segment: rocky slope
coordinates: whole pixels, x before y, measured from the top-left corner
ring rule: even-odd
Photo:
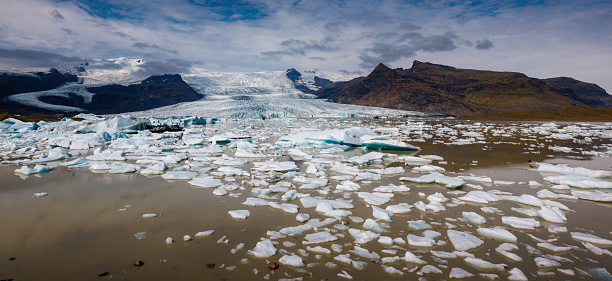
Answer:
[[[574,80],[570,83],[560,83],[553,79],[548,82],[557,86],[552,87],[543,80],[529,77],[521,73],[460,69],[448,66],[414,61],[411,69],[391,69],[380,63],[369,76],[313,93],[320,98],[324,98],[334,102],[419,111],[460,116],[530,111],[574,107],[587,107],[595,105],[605,106],[612,98],[599,92],[595,94],[584,90],[586,83]],[[571,85],[564,88],[560,85]]]
[[[172,75],[166,74],[167,75],[152,76],[144,80],[139,84],[135,84],[127,86],[115,85],[88,88],[88,91],[94,94],[90,104],[83,106],[92,113],[101,114],[106,114],[127,112],[145,110],[179,103],[199,100],[203,97],[196,92],[177,74]]]

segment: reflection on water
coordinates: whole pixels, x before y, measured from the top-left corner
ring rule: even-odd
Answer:
[[[267,232],[298,225],[294,215],[267,207],[249,207],[240,204],[252,196],[249,185],[233,192],[236,196],[214,196],[211,189],[194,188],[183,181],[166,181],[157,176],[147,177],[139,174],[117,175],[93,173],[86,168],[70,169],[61,166],[44,175],[21,178],[12,173],[18,166],[2,166],[0,170],[0,221],[3,225],[0,243],[0,279],[29,280],[87,280],[111,277],[116,280],[240,280],[248,278],[262,279],[270,272],[265,261],[246,254]],[[277,138],[303,126],[315,128],[347,128],[353,126],[370,126],[381,134],[404,140],[422,148],[419,152],[390,151],[399,155],[439,155],[445,160],[432,163],[446,169],[448,175],[453,176],[473,174],[516,183],[508,185],[489,183],[467,182],[480,185],[486,190],[535,195],[538,190],[552,186],[543,180],[543,176],[529,167],[530,162],[564,163],[574,167],[612,170],[611,158],[595,156],[595,152],[604,152],[611,139],[595,138],[589,143],[576,143],[570,140],[555,139],[524,130],[535,126],[502,122],[486,122],[487,129],[475,128],[469,121],[449,121],[425,120],[419,126],[406,126],[410,121],[399,119],[388,120],[350,119],[296,119],[292,128],[285,123],[282,128],[274,119],[246,124],[242,121],[229,122],[203,128],[208,132],[222,132],[231,128],[256,137],[253,143],[273,145]],[[518,237],[518,250],[514,252],[524,259],[520,262],[513,262],[496,253],[494,249],[503,242],[483,237],[485,245],[470,252],[478,258],[519,268],[531,279],[539,274],[550,279],[590,279],[578,271],[588,267],[604,267],[611,271],[612,257],[595,255],[565,233],[552,233],[547,230],[552,223],[541,220],[542,227],[529,231],[507,228]],[[386,256],[381,250],[396,249],[402,257],[406,248],[441,270],[444,274],[424,274],[428,280],[447,279],[452,268],[458,267],[473,273],[494,273],[507,280],[508,272],[490,271],[473,268],[459,258],[445,259],[436,258],[428,250],[453,252],[453,248],[446,235],[447,228],[476,234],[477,226],[460,220],[464,211],[478,212],[487,219],[486,227],[501,226],[501,214],[484,214],[480,208],[487,205],[469,203],[458,206],[447,206],[447,210],[439,213],[422,212],[414,208],[411,214],[395,216],[386,235],[393,238],[422,233],[407,227],[407,222],[421,219],[431,224],[434,230],[443,235],[435,240],[447,242],[432,248],[421,248],[404,245],[389,247],[372,241],[362,247]],[[389,265],[403,271],[405,276],[387,275],[378,263],[352,254],[350,258],[368,262],[367,269],[360,271],[334,260],[338,253],[319,256],[312,253],[302,259],[313,266],[299,269],[281,265],[270,280],[294,277],[339,279],[336,274],[344,270],[359,280],[388,279],[417,280],[418,265],[401,261]],[[567,213],[567,230],[589,233],[612,240],[611,204],[579,200],[554,199],[573,210]],[[406,174],[386,176],[380,181],[360,183],[362,191],[371,192],[374,187],[390,184],[404,184],[411,188],[410,192],[396,194],[389,205],[404,202],[411,204],[427,200],[418,193],[428,195],[439,192],[449,199],[458,197],[439,185],[402,183],[398,177],[421,175],[410,171],[413,166],[397,163],[374,163],[367,168],[404,167]],[[332,193],[324,197],[329,199],[342,198],[353,200],[353,216],[372,218],[372,209],[354,193]],[[537,268],[534,256],[558,255],[566,259],[559,268],[572,269],[576,276],[567,276],[553,268]],[[295,254],[302,248],[303,234],[279,239],[275,247]],[[342,236],[335,243],[343,245],[343,255],[353,248],[354,240],[341,226],[327,225],[331,232]],[[488,205],[501,209],[503,215],[525,217],[511,208],[530,208],[508,200]],[[554,245],[575,247],[570,251],[555,253],[538,247],[536,239],[548,240]],[[447,145],[454,141],[465,138],[462,133],[476,130],[483,134],[467,145]],[[245,209],[251,210],[251,217],[245,220],[233,220],[226,211]],[[213,235],[182,243],[182,236],[213,229]],[[366,153],[360,148],[349,148],[341,156],[346,158]],[[300,212],[309,214],[313,218],[326,218],[313,209],[301,208]],[[551,146],[571,148],[572,152],[552,151]],[[363,224],[345,220],[349,227],[361,229]],[[246,246],[234,254],[229,251],[241,242]],[[306,169],[306,160],[295,161],[302,172]],[[35,192],[48,192],[48,196],[40,198],[31,197]],[[248,160],[242,168],[249,171],[254,160]],[[527,181],[536,181],[544,185],[537,187],[527,185]],[[132,266],[137,258],[146,263],[141,267]],[[216,242],[225,234],[229,240],[228,244]],[[142,218],[145,213],[159,214],[157,218]],[[250,178],[233,177],[237,185]],[[331,269],[324,265],[334,261],[339,267]],[[165,243],[167,236],[175,241],[171,246]],[[283,255],[277,254],[267,260],[276,261]],[[319,197],[316,191],[298,190]],[[145,237],[139,240],[135,235],[146,231]],[[340,182],[332,180],[332,192]],[[226,146],[226,153],[233,156],[233,150]],[[285,246],[282,242],[294,242],[295,246]],[[254,275],[254,268],[263,273]],[[418,140],[428,133],[431,137]],[[328,171],[328,176],[338,175]],[[97,277],[107,271],[107,276]],[[328,249],[331,243],[323,243]],[[283,160],[292,160],[288,155]]]

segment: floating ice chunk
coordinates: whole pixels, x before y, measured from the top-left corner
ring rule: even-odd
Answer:
[[[46,192],[40,192],[38,193],[34,193],[32,197],[36,198],[43,197],[47,196],[49,194]]]
[[[430,210],[434,212],[440,212],[446,210],[446,209],[441,203],[437,202],[433,202],[429,204],[426,204],[421,201],[419,201],[414,204],[414,205],[416,208],[424,212],[427,210]]]
[[[456,268],[452,268],[450,273],[449,278],[454,279],[461,279],[468,278],[476,276],[475,275],[463,269],[455,267]]]
[[[355,165],[359,165],[364,166],[362,165],[367,165],[375,161],[383,161],[381,160],[385,157],[385,153],[375,152],[371,152],[364,155],[356,156],[350,158],[345,161],[349,162],[351,164]]]
[[[193,239],[191,237],[190,235],[184,235],[182,240],[183,242],[187,242]],[[244,246],[244,245],[242,242],[241,244]]]
[[[366,219],[366,220],[363,225],[363,228],[379,233],[386,232],[388,231],[385,229],[389,227],[385,224],[380,224],[375,221],[371,219]]]
[[[347,180],[336,186],[336,190],[349,191],[355,191],[361,188],[359,184],[352,182]]]
[[[446,169],[445,168],[433,165],[427,164],[428,165],[417,166],[419,167],[414,167],[412,170],[412,172],[431,173],[436,172],[441,173],[445,173],[446,171]]]
[[[321,221],[318,219],[312,219],[310,220],[306,223],[304,224],[313,227],[322,227],[330,224],[337,221],[336,219],[328,218],[324,219],[326,220]]]
[[[385,193],[374,193],[362,192],[358,192],[358,197],[362,199],[367,203],[371,205],[382,205],[388,203],[394,196],[393,194]]]
[[[45,165],[40,165],[38,164],[33,167],[35,168],[30,168],[25,165],[20,168],[15,170],[15,173],[25,175],[30,175],[44,173],[53,170],[53,168],[49,166]]]
[[[528,205],[533,206],[539,207],[544,205],[542,201],[536,197],[528,194],[523,194],[519,196],[516,201],[520,203]]]
[[[406,173],[403,167],[388,167],[390,168],[376,169],[370,169],[369,171],[373,173],[384,175],[390,175]]]
[[[284,255],[279,259],[279,263],[285,265],[296,267],[303,267],[306,265],[305,264],[303,260],[300,256],[294,255]]]
[[[560,273],[564,274],[568,276],[575,276],[575,272],[571,269],[557,269],[557,271],[562,272]]]
[[[381,265],[381,266],[384,270],[386,272],[389,274],[394,275],[404,275],[404,272],[401,271],[393,267],[389,266]]]
[[[553,176],[545,177],[544,180],[556,184],[567,185],[572,187],[583,188],[606,189],[612,189],[612,182],[597,179],[583,176],[575,175],[564,175],[560,176]]]
[[[102,151],[101,148],[96,148],[98,149],[94,150],[94,154],[86,157],[88,160],[93,161],[123,161],[127,160],[127,159],[122,151],[118,151],[109,149]]]
[[[609,256],[612,256],[612,252],[606,249],[603,249],[592,244],[587,242],[582,242],[582,245],[586,248],[592,252],[597,255],[601,255],[605,254]]]
[[[554,185],[550,187],[551,189],[558,190],[569,190],[571,189],[570,186],[566,185]]]
[[[535,260],[534,261],[538,267],[542,268],[557,267],[561,265],[559,262],[541,257],[537,257],[533,259]]]
[[[416,221],[409,221],[407,222],[410,228],[418,230],[424,229],[428,229],[432,228],[432,226],[424,221],[422,220],[418,220]]]
[[[72,156],[67,150],[66,148],[62,147],[55,147],[48,151],[48,153],[41,158],[35,159],[30,162],[35,163],[39,163],[57,161],[69,158]]]
[[[158,214],[150,213],[146,213],[148,214],[143,214],[142,217],[145,218],[154,218],[158,216]]]
[[[369,242],[374,239],[379,238],[380,234],[372,232],[372,231],[363,230],[351,228],[347,231],[353,236],[356,244],[364,244]]]
[[[165,240],[165,243],[169,245],[173,243],[173,239],[171,237],[167,237]]]
[[[580,199],[593,201],[604,202],[612,202],[612,193],[609,192],[593,191],[571,190],[571,194],[579,198]]]
[[[146,168],[141,170],[140,173],[146,175],[158,175],[164,173],[162,172],[168,169],[168,168],[165,163],[164,163],[160,161],[153,164],[152,164]]]
[[[485,243],[483,241],[477,237],[466,232],[457,231],[453,230],[446,230],[450,241],[453,245],[457,251],[465,251],[476,248]]]
[[[398,192],[409,192],[410,190],[411,189],[407,187],[404,185],[400,185],[398,186],[391,184],[387,186],[380,186],[373,189],[374,192],[385,192],[389,193]]]
[[[393,245],[393,239],[391,237],[385,236],[380,236],[378,240],[379,243],[384,245],[391,246]]]
[[[269,206],[269,205],[271,202],[264,199],[258,198],[250,197],[248,198],[247,198],[245,202],[242,203],[242,205],[251,206]]]
[[[331,254],[331,251],[329,249],[319,246],[312,247],[308,246],[307,246],[306,250],[311,252],[323,254]]]
[[[189,171],[171,171],[163,174],[161,177],[167,180],[190,180],[196,177],[197,177],[197,173]]]
[[[212,176],[202,176],[194,178],[192,180],[188,182],[188,184],[199,187],[205,188],[209,188],[216,187],[222,185],[222,184],[221,180],[213,178]],[[165,175],[168,173],[164,174]]]
[[[482,224],[486,223],[486,219],[482,216],[474,212],[462,212],[463,218],[466,222],[477,224]]]
[[[585,233],[577,232],[570,232],[572,238],[578,241],[585,242],[587,242],[599,245],[612,246],[612,240],[605,239],[594,235]]]
[[[515,228],[522,229],[534,230],[536,227],[540,227],[542,225],[537,220],[530,218],[523,218],[508,216],[503,216],[502,219],[502,223],[510,226]]]
[[[529,280],[525,274],[518,268],[516,268],[516,267],[509,271],[510,275],[508,278],[508,280],[513,281],[527,281]]]
[[[328,232],[324,231],[320,232],[305,235],[305,239],[308,241],[303,241],[301,242],[305,245],[312,244],[316,244],[334,241],[339,239],[338,238],[338,237],[333,235]]]
[[[495,227],[491,228],[478,228],[477,231],[479,234],[485,237],[490,238],[496,239],[504,241],[515,242],[517,241],[517,237],[507,230],[504,229],[499,227]]]
[[[351,280],[354,278],[345,271],[343,269],[340,274],[339,272],[337,275],[337,276],[347,279]]]
[[[195,234],[195,237],[204,237],[212,235],[214,232],[214,230],[209,230],[205,231],[199,232]]]
[[[407,241],[409,245],[419,247],[432,247],[437,244],[436,243],[434,239],[428,237],[424,237],[418,236],[412,234],[408,234],[407,237]]]
[[[111,168],[108,172],[111,174],[122,174],[133,173],[140,169],[141,168],[137,165],[131,164],[124,164],[122,165],[113,165]]]
[[[309,220],[310,219],[310,215],[305,213],[298,213],[296,216],[296,220],[299,222],[305,222]]]
[[[298,206],[294,204],[287,203],[281,204],[274,202],[272,202],[268,205],[271,207],[277,209],[283,210],[284,212],[289,213],[297,214],[299,210],[299,206]]]
[[[500,199],[497,195],[488,192],[477,190],[473,191],[470,191],[465,195],[461,197],[457,198],[464,201],[467,201],[477,203],[487,204],[491,202],[496,202],[500,200]]]
[[[442,251],[438,251],[430,250],[431,253],[435,256],[439,258],[449,259],[450,258],[457,258],[458,256],[456,254],[448,252]]]
[[[507,266],[506,264],[496,264],[477,258],[475,258],[469,257],[464,259],[464,260],[467,264],[480,269],[493,269],[501,271],[506,271],[504,270],[508,267]]]
[[[566,199],[579,199],[575,196],[568,195],[562,194],[558,194],[550,191],[546,189],[542,189],[537,192],[537,197],[543,199],[557,199],[561,198]]]
[[[569,251],[573,249],[573,247],[565,246],[567,247],[560,246],[556,246],[550,243],[546,242],[542,242],[537,244],[538,247],[552,251],[556,253],[556,252],[560,252]]]
[[[267,258],[272,256],[276,254],[278,251],[274,246],[271,240],[266,239],[258,242],[253,250],[249,250],[248,253],[249,254],[259,258]]]
[[[400,156],[400,159],[404,160],[406,164],[413,165],[421,165],[428,164],[432,162],[432,160],[419,157],[411,156]]]
[[[495,183],[493,184],[499,185],[497,186],[502,185],[513,185],[516,183],[513,181],[508,181],[497,180],[493,182]]]
[[[567,228],[564,226],[549,225],[548,227],[548,231],[551,233],[558,233],[567,232]]]
[[[436,172],[416,178],[410,177],[402,177],[398,180],[420,183],[436,183],[444,185],[448,188],[457,188],[465,184],[465,181],[459,178],[449,177]]]
[[[391,212],[380,208],[372,205],[373,217],[380,220],[389,222],[393,222],[392,219],[394,214]]]
[[[368,181],[375,181],[382,180],[382,175],[369,172],[363,172],[358,174],[357,174],[354,179],[357,181],[363,181],[361,182]]]
[[[407,250],[403,259],[405,261],[409,263],[420,264],[427,264],[427,262],[418,257],[413,253]]]
[[[250,211],[246,210],[232,210],[227,212],[229,213],[231,217],[235,219],[239,219],[243,220],[248,218],[251,214]]]
[[[88,161],[85,157],[81,157],[73,160],[61,163],[60,165],[64,166],[73,167],[81,167],[89,165],[89,159]]]
[[[401,204],[394,205],[390,205],[385,208],[386,210],[391,212],[394,214],[407,214],[411,212],[411,208],[412,206],[406,203],[399,203]]]
[[[593,177],[612,177],[612,172],[608,171],[600,170],[593,170],[585,168],[579,167],[575,168],[562,164],[558,164],[538,163],[538,168],[536,169],[540,172],[550,172],[562,174],[570,174],[583,176],[595,178]]]
[[[555,207],[550,208],[545,206],[542,206],[540,210],[537,211],[537,216],[547,221],[549,221],[555,223],[563,223],[567,220],[564,214],[559,208]]]
[[[255,162],[253,163],[254,167],[253,169],[257,171],[266,172],[272,171],[281,172],[297,171],[299,170],[296,165],[295,162],[290,161],[280,162],[270,161],[266,161],[268,162]]]
[[[222,186],[218,188],[213,191],[213,194],[217,196],[224,196],[228,194],[227,190]]]
[[[251,175],[248,172],[236,167],[224,166],[223,167],[219,167],[216,171],[212,172],[211,174],[218,176],[247,176]]]
[[[436,267],[432,265],[424,265],[417,273],[417,275],[429,274],[431,273],[440,274],[444,273],[441,270]]]
[[[375,260],[380,259],[380,257],[377,253],[373,252],[369,252],[368,250],[356,245],[353,250],[349,250],[349,252],[353,253],[362,257],[369,259],[373,259]]]
[[[384,137],[368,135],[365,135],[361,137],[362,144],[365,149],[374,150],[420,150],[420,148],[400,141],[394,140],[389,139]]]
[[[444,159],[443,157],[436,155],[421,155],[418,157],[425,159],[436,161],[443,161]]]
[[[312,229],[312,227],[307,225],[300,225],[298,226],[282,228],[279,232],[286,235],[292,236],[299,235],[311,229]]]
[[[464,180],[468,180],[480,182],[487,183],[492,183],[493,181],[490,177],[484,176],[479,176],[472,175],[468,176],[457,176],[460,178]]]
[[[523,260],[521,257],[511,252],[519,249],[517,245],[508,243],[503,243],[495,249],[498,253],[515,262],[519,262]]]

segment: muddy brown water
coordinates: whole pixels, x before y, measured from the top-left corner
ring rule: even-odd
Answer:
[[[248,186],[239,197],[214,196],[211,189],[196,188],[183,181],[167,181],[157,176],[149,177],[138,174],[117,175],[90,172],[87,168],[69,169],[61,166],[46,174],[22,178],[13,173],[20,166],[0,166],[0,279],[27,280],[100,280],[108,278],[115,280],[261,280],[270,272],[265,261],[246,254],[268,231],[296,225],[295,215],[267,207],[252,207],[241,205],[251,194]],[[519,137],[486,137],[485,144],[449,145],[434,143],[445,138],[437,136],[424,142],[413,142],[422,149],[416,155],[440,155],[448,163],[443,165],[451,176],[474,174],[487,176],[495,180],[515,181],[515,185],[499,185],[471,182],[482,185],[486,190],[508,191],[515,195],[528,194],[535,195],[538,190],[552,186],[544,181],[541,174],[529,168],[529,160],[568,164],[573,166],[612,171],[612,160],[608,158],[550,151],[545,146],[532,149],[533,140],[523,140]],[[606,239],[612,239],[612,204],[578,200],[554,199],[574,211],[566,213],[568,233],[549,233],[547,227],[550,223],[541,220],[542,226],[533,231],[506,228],[518,237],[519,250],[514,252],[523,258],[522,263],[508,260],[493,250],[503,241],[480,237],[486,244],[469,252],[478,258],[519,268],[531,279],[552,280],[592,280],[582,275],[566,276],[552,268],[539,269],[532,259],[537,256],[527,251],[527,245],[537,248],[536,243],[527,233],[542,239],[556,238],[554,245],[579,247],[567,252],[555,253],[540,248],[541,253],[569,258],[559,268],[581,269],[601,266],[612,272],[612,256],[596,256],[570,237],[569,231],[588,232]],[[442,270],[443,274],[424,274],[427,280],[447,279],[452,267],[460,267],[472,273],[494,273],[506,280],[509,273],[472,268],[460,259],[433,259],[428,250],[449,251],[455,250],[446,235],[447,222],[457,226],[454,230],[469,231],[477,236],[476,225],[454,220],[462,217],[462,211],[475,211],[488,219],[484,227],[501,226],[501,214],[485,214],[480,210],[481,204],[465,204],[437,213],[420,211],[414,208],[411,214],[395,216],[386,236],[406,238],[407,234],[419,235],[423,232],[409,229],[406,221],[422,219],[443,235],[435,239],[446,241],[446,245],[424,248],[400,245]],[[313,252],[303,260],[307,263],[319,263],[314,267],[293,268],[282,264],[269,280],[302,277],[306,280],[342,279],[335,274],[345,270],[357,280],[417,280],[420,276],[413,270],[417,265],[401,261],[390,265],[405,272],[404,276],[389,275],[375,262],[351,254],[352,259],[366,261],[370,264],[362,271],[333,260],[336,252],[318,259]],[[405,184],[411,188],[411,192],[397,194],[388,204],[426,202],[418,193],[432,194],[438,192],[449,198],[458,197],[440,185],[403,183],[397,179],[401,176],[419,176],[410,172],[411,166],[393,162],[390,166],[405,166],[406,173],[370,183],[360,183],[364,192],[385,184]],[[276,248],[295,253],[302,245],[303,235],[278,239]],[[542,143],[597,151],[598,139],[588,146],[567,141],[530,137]],[[348,193],[356,208],[352,210],[354,216],[372,219],[372,211],[356,194]],[[366,120],[344,125],[363,125],[377,127],[393,127],[406,121],[400,120]],[[502,201],[487,205],[501,209],[504,215],[526,217],[512,210],[511,207],[529,207],[514,202]],[[239,209],[251,210],[251,217],[245,220],[233,220],[226,211]],[[344,254],[354,247],[354,240],[345,230],[339,230],[346,236],[332,243],[343,244]],[[362,247],[385,256],[381,251],[388,247],[372,241]],[[260,122],[253,130],[264,129],[274,131],[273,123]],[[301,208],[299,212],[308,213],[314,218],[326,218],[312,209]],[[200,238],[194,237],[196,232],[214,230],[213,236]],[[539,181],[544,186],[535,188],[518,182]],[[431,124],[455,124],[460,121],[425,121]],[[241,242],[246,247],[234,254],[229,251]],[[31,196],[37,192],[48,192],[48,196],[36,199]],[[352,149],[346,155],[357,155],[365,152],[361,149]],[[228,237],[230,244],[216,243],[224,234]],[[537,276],[539,270],[553,272],[554,276]],[[159,217],[146,219],[141,216],[146,213],[157,213]],[[337,262],[338,268],[330,269],[324,265],[328,262]],[[182,237],[187,234],[193,237],[192,241],[182,243]],[[327,198],[343,198],[345,193],[331,194]],[[145,238],[137,239],[134,234],[146,231]],[[137,258],[145,264],[140,267],[132,266]],[[361,228],[361,224],[349,221],[349,227]],[[175,242],[166,246],[165,237],[172,237]],[[282,246],[283,241],[297,243],[292,247]],[[503,129],[511,123],[493,122]],[[277,261],[282,255],[278,254],[266,260]],[[373,164],[368,168],[383,168],[383,164]],[[306,168],[301,161],[296,161],[303,172]],[[331,180],[332,191],[339,182]],[[330,248],[331,243],[322,243],[323,247]],[[255,276],[253,268],[263,272]],[[317,196],[316,192],[299,190]],[[410,152],[393,152],[399,154],[414,154]],[[238,183],[246,178],[236,177]],[[399,250],[398,255],[403,257],[404,251]],[[216,264],[211,270],[207,264]],[[224,130],[222,125],[214,130]]]

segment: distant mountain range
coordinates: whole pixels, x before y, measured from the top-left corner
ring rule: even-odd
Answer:
[[[10,75],[6,73],[0,76],[0,111],[12,113],[45,116],[51,116],[67,113],[68,115],[83,112],[99,114],[112,114],[145,110],[179,103],[199,100],[203,97],[192,88],[177,74],[171,74],[152,76],[139,83],[126,86],[115,84],[100,86],[70,85],[78,82],[77,76],[69,73],[60,73],[57,69],[52,69],[47,73],[15,73]]]
[[[460,116],[532,111],[576,107],[612,107],[612,96],[608,95],[605,90],[596,85],[565,77],[545,79],[532,78],[520,73],[462,69],[424,62],[414,61],[412,68],[408,69],[399,68],[391,69],[381,63],[366,77],[357,78],[346,83],[337,83],[333,86],[313,93],[319,98],[327,99],[333,102],[390,108]]]
[[[357,105],[459,116],[485,115],[567,108],[612,107],[612,96],[599,86],[565,77],[542,79],[532,78],[520,73],[459,69],[454,67],[416,61],[410,69],[391,69],[381,63],[366,77],[360,77],[344,82],[338,80],[356,77],[313,71],[298,71],[292,68],[284,72],[225,73],[202,70],[188,75],[169,74],[152,76],[139,83],[100,85],[106,76],[96,76],[91,85],[83,77],[53,69],[47,72],[26,73],[0,72],[0,111],[18,114],[49,116],[73,115],[82,112],[101,114],[115,114],[154,109],[186,102],[190,104],[179,108],[188,108],[190,113],[197,112],[235,116],[288,116],[317,114],[352,115],[365,109],[348,106]],[[314,98],[329,100],[332,104],[311,100]],[[114,83],[116,73],[109,73],[113,77],[105,83]],[[182,114],[177,107],[169,110],[176,114]],[[275,112],[279,108],[290,108],[282,112]]]

